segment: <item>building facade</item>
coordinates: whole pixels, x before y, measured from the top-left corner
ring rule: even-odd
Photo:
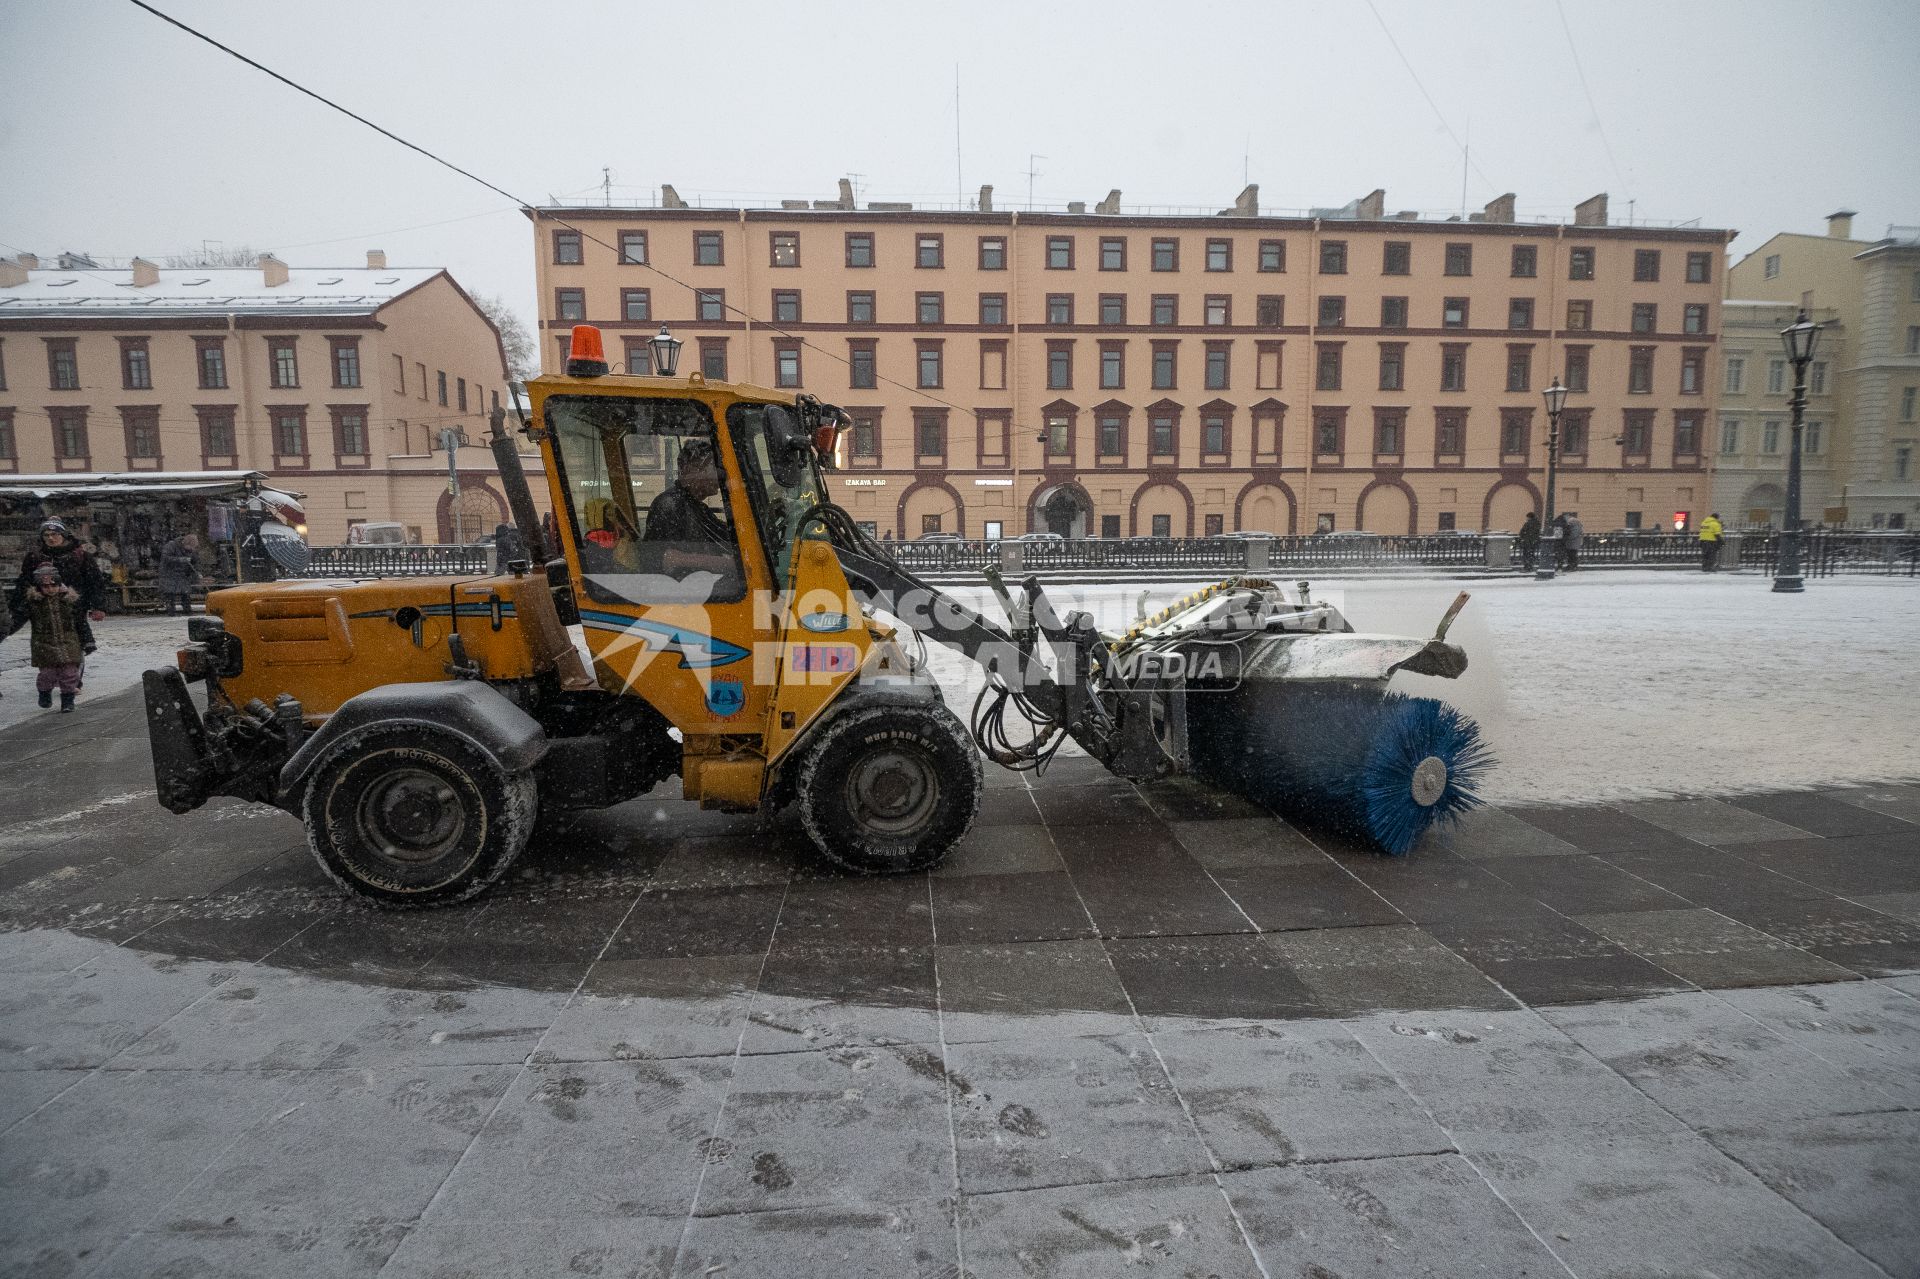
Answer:
[[[1842,346],[1829,356],[1824,349],[1829,335],[1823,333],[1821,353],[1830,370],[1833,420],[1827,424],[1832,453],[1830,491],[1821,506],[1803,500],[1803,516],[1813,520],[1827,507],[1832,520],[1859,526],[1910,528],[1920,525],[1920,227],[1890,227],[1886,237],[1872,242],[1852,238],[1853,212],[1842,211],[1829,216],[1827,236],[1780,233],[1745,257],[1729,273],[1729,296],[1830,314],[1840,327]],[[1784,397],[1779,397],[1779,416],[1788,418]]]
[[[1783,526],[1791,430],[1790,398],[1794,375],[1779,334],[1796,320],[1797,306],[1788,303],[1730,299],[1723,304],[1721,392],[1714,464],[1713,507],[1729,526]],[[1845,401],[1851,382],[1840,373],[1847,366],[1849,334],[1836,309],[1818,308],[1811,317],[1823,325],[1815,360],[1808,369],[1809,392],[1803,437],[1802,518],[1831,523],[1843,522],[1841,487],[1835,476],[1846,474],[1848,442],[1845,428],[1852,415]]]
[[[425,542],[475,538],[508,517],[484,433],[489,408],[508,386],[499,333],[445,270],[390,267],[376,250],[361,268],[293,268],[266,254],[249,269],[164,269],[136,258],[128,268],[103,269],[74,254],[45,269],[32,257],[0,261],[0,473],[34,474],[241,469],[266,472],[279,487],[305,494],[311,541],[338,543],[357,522],[399,521]],[[454,448],[461,495],[454,498],[442,432],[450,427],[467,443]]]
[[[1125,215],[1115,192],[1092,212],[993,212],[989,187],[976,208],[958,213],[840,200],[762,209],[687,208],[667,187],[661,208],[531,208],[545,367],[561,368],[570,326],[589,321],[606,331],[610,358],[645,370],[644,341],[666,323],[706,375],[809,391],[850,410],[856,423],[840,499],[860,521],[900,538],[928,533],[1200,536],[1231,531],[1513,529],[1541,503],[1547,441],[1541,390],[1557,375],[1574,388],[1564,423],[1559,503],[1596,529],[1696,516],[1708,500],[1726,231],[1609,226],[1604,195],[1584,203],[1569,224],[1519,223],[1508,195],[1465,221],[1386,213],[1382,192],[1312,217],[1260,215],[1253,187],[1219,217]]]

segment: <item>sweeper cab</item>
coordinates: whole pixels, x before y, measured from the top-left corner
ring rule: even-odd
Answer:
[[[678,775],[681,792],[704,807],[746,812],[792,807],[821,855],[856,873],[906,872],[934,865],[967,830],[979,806],[983,759],[1010,769],[1041,769],[1067,741],[1129,780],[1195,774],[1398,853],[1431,823],[1472,803],[1472,775],[1484,762],[1472,724],[1437,702],[1386,695],[1396,670],[1457,677],[1467,660],[1445,632],[1464,595],[1430,638],[1357,634],[1333,606],[1264,579],[1229,578],[1119,632],[1101,631],[1087,613],[1058,614],[1036,577],[1013,585],[988,575],[1002,618],[988,618],[915,575],[832,501],[827,485],[849,418],[813,397],[675,374],[679,342],[656,338],[658,377],[611,374],[596,329],[578,327],[565,373],[530,381],[531,418],[519,428],[540,450],[558,545],[548,545],[503,412],[495,410],[491,443],[526,557],[497,574],[369,580],[277,580],[212,593],[175,665],[144,677],[159,802],[183,813],[220,794],[275,805],[302,818],[316,859],[344,888],[385,907],[431,906],[477,895],[505,874],[544,820],[622,803]],[[964,653],[985,673],[978,696],[958,714],[907,643],[925,639]]]

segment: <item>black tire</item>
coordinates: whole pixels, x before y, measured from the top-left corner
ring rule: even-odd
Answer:
[[[455,734],[420,725],[392,724],[355,733],[333,747],[315,766],[301,806],[311,850],[328,876],[368,903],[390,909],[424,908],[468,900],[498,882],[524,848],[537,819],[537,786],[531,774],[508,774],[493,756]]]
[[[978,810],[983,782],[980,758],[963,725],[943,705],[885,704],[849,710],[831,721],[810,744],[798,770],[796,787],[804,829],[823,856],[838,866],[860,874],[908,873],[936,865],[970,826]]]

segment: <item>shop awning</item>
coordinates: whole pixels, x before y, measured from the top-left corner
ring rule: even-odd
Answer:
[[[0,475],[0,498],[86,500],[98,498],[190,496],[212,498],[243,495],[269,487],[267,474],[256,471],[145,471],[124,473],[86,473],[23,475]]]

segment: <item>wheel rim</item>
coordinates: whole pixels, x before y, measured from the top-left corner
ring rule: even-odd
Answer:
[[[939,778],[931,760],[921,752],[892,748],[878,751],[857,762],[850,771],[846,784],[849,809],[862,826],[882,834],[897,834],[912,830],[928,822],[938,806]]]
[[[461,846],[467,818],[453,787],[438,773],[415,767],[399,767],[386,773],[363,792],[358,807],[359,825],[370,848],[394,864],[411,868],[434,862]]]

